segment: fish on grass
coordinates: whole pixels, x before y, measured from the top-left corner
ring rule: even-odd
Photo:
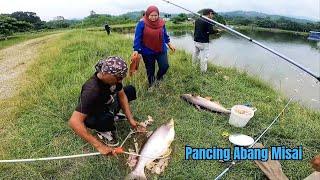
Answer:
[[[144,170],[145,166],[150,163],[162,156],[167,152],[169,148],[171,143],[174,139],[175,134],[174,127],[174,122],[172,118],[171,121],[161,126],[152,134],[143,147],[140,154],[141,155],[135,168],[126,178],[126,179],[145,180],[147,179]]]
[[[198,109],[204,108],[205,109],[212,111],[226,114],[230,114],[232,112],[221,105],[215,102],[213,102],[206,98],[204,98],[200,96],[188,94],[184,94],[180,96],[182,97],[181,98],[190,103],[194,105]]]

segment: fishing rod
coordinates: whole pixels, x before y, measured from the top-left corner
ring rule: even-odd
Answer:
[[[300,64],[296,62],[290,58],[280,53],[253,39],[227,26],[213,20],[209,18],[198,13],[192,11],[181,6],[171,2],[168,0],[161,0],[163,1],[191,13],[197,16],[198,16],[209,23],[213,25],[217,25],[249,41],[255,44],[272,53],[283,59],[299,68],[310,75],[315,78],[320,82],[320,76],[318,76],[310,70],[309,69],[304,67]]]
[[[272,126],[279,118],[281,115],[285,110],[291,102],[293,99],[294,98],[290,98],[290,99],[283,109],[282,110],[278,115],[271,123],[260,135],[248,148],[252,148],[261,138]],[[214,179],[217,180],[221,179],[221,177],[229,171],[232,167],[236,165],[236,162],[234,161],[232,161],[230,165],[221,173]]]

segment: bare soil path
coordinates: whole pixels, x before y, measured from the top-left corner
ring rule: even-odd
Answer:
[[[55,34],[42,37],[26,41],[9,47],[4,49],[0,50],[0,100],[6,99],[14,96],[18,89],[21,84],[21,78],[29,65],[32,64],[37,57],[39,48],[61,34]]]

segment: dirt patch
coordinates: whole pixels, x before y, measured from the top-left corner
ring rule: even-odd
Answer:
[[[12,97],[16,93],[20,83],[18,78],[21,77],[26,70],[29,65],[37,58],[38,54],[38,50],[41,46],[45,44],[50,40],[62,34],[55,34],[47,36],[26,41],[10,47],[4,49],[0,51],[0,100],[6,99]]]

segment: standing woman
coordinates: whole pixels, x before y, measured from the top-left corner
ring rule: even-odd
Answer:
[[[134,45],[133,47],[134,51],[132,56],[136,57],[141,53],[146,69],[148,78],[149,86],[150,88],[154,84],[155,80],[161,80],[166,73],[169,67],[167,53],[167,45],[174,53],[175,48],[170,42],[169,36],[166,31],[165,24],[164,20],[159,17],[159,9],[155,6],[150,6],[146,11],[144,16],[137,24],[135,32]],[[159,69],[155,78],[155,61],[157,61]]]

